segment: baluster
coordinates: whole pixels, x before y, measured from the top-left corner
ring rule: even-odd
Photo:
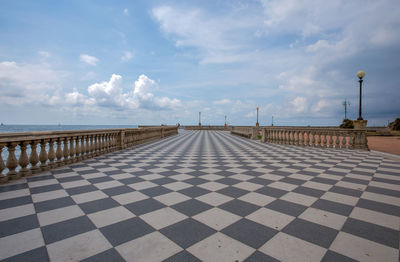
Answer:
[[[107,152],[111,152],[111,136],[113,136],[109,133],[108,135],[107,133]]]
[[[76,138],[77,137],[71,137],[70,140],[70,149],[69,151],[70,159],[69,163],[73,163],[76,162],[75,151],[74,142]]]
[[[31,174],[30,170],[26,167],[29,165],[29,159],[26,151],[27,149],[27,147],[30,143],[30,141],[24,141],[20,143],[21,154],[19,160],[19,164],[21,167],[20,171],[19,172],[21,177],[23,177],[30,176]],[[1,149],[0,152],[1,154]],[[1,174],[1,170],[0,172]]]
[[[89,136],[86,136],[86,152],[85,159],[87,159],[91,157],[91,142],[90,144],[91,139],[91,135],[87,135]]]
[[[47,139],[42,139],[40,143],[40,150],[39,159],[41,163],[40,165],[40,169],[43,171],[47,171],[49,169],[47,164],[46,163],[48,159],[48,156],[46,150],[46,145],[49,140]]]
[[[327,147],[327,133],[325,132],[323,132],[323,147]]]
[[[305,141],[305,146],[309,146],[310,140],[310,131],[305,131],[305,136],[306,134]]]
[[[98,156],[100,155],[100,135],[98,134],[96,135],[95,144],[95,155]]]
[[[346,138],[348,134],[344,133],[343,132],[342,143],[341,148],[346,148],[346,144],[347,144]],[[351,143],[349,140],[349,145]]]
[[[287,144],[288,139],[287,138],[287,130],[283,130],[283,144]]]
[[[69,156],[69,152],[68,145],[69,137],[65,137],[63,141],[64,141],[63,154],[64,158],[63,162],[65,165],[69,163],[70,163]]]
[[[86,159],[85,152],[86,152],[85,141],[85,137],[87,136],[81,136],[80,147],[81,145],[80,153],[81,151],[80,160],[82,160]]]
[[[315,133],[317,132],[313,131],[311,133],[312,139],[311,143],[313,144],[311,145],[315,147],[316,146],[315,142],[316,144]]]
[[[333,148],[333,132],[330,132],[329,144],[329,148]]]
[[[14,180],[19,178],[20,177],[18,173],[17,173],[15,169],[17,168],[18,164],[17,160],[15,156],[15,148],[18,144],[18,142],[9,142],[8,144],[7,142],[8,154],[9,152],[8,157],[6,164],[6,166],[8,169],[9,170],[6,176],[8,177],[8,180]]]
[[[41,141],[39,140],[35,140],[31,142],[31,152],[29,160],[31,165],[31,166],[30,170],[32,174],[36,174],[36,173],[40,172],[40,168],[37,166],[36,166],[39,161],[39,158],[37,152],[37,144]]]
[[[92,135],[91,144],[91,149],[92,157],[95,157],[96,155],[96,151],[95,153],[96,149],[96,135],[94,135],[96,134]]]
[[[6,179],[8,177],[4,176],[3,176],[2,172],[5,168],[4,160],[2,158],[2,151],[3,149],[6,145],[6,143],[0,143],[0,177],[1,181],[0,182],[7,182]],[[3,181],[4,180],[6,181]]]
[[[62,161],[63,153],[61,147],[62,147],[61,145],[63,141],[63,138],[57,138],[57,143],[56,156],[57,158],[56,163],[58,167],[63,165],[63,159]]]
[[[75,150],[76,158],[75,156],[76,162],[77,162],[81,160],[81,146],[80,144],[81,136],[77,136],[75,142]]]
[[[302,146],[304,145],[304,131],[299,131],[299,145]]]
[[[53,137],[51,140],[50,138],[49,145],[49,151],[48,155],[49,163],[49,168],[53,169],[54,167],[55,169],[56,165],[55,161],[54,161],[56,156],[54,150],[54,144],[55,140]]]
[[[295,145],[295,136],[294,131],[290,131],[290,141],[291,139],[290,143],[291,145]]]
[[[336,132],[335,147],[336,148],[340,148],[340,132]]]
[[[317,145],[315,146],[319,147],[322,147],[321,142],[321,131],[317,131],[316,133],[317,137]]]
[[[100,145],[99,143],[100,149],[100,154],[104,154],[105,152],[105,138],[104,134],[101,134],[100,137]]]

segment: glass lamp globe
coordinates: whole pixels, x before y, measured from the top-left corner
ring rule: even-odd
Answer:
[[[357,73],[357,77],[361,79],[365,76],[365,72],[361,70]]]

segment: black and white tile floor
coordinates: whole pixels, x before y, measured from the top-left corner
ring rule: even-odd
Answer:
[[[131,148],[60,168],[51,172],[21,180],[0,187],[0,260],[13,261],[244,261],[399,261],[400,195],[400,164],[368,152],[297,147],[262,143],[244,139],[222,132],[193,131],[187,132],[159,141]]]

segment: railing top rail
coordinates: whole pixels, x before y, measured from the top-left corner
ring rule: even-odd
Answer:
[[[345,132],[364,131],[360,129],[348,129],[338,128],[334,128],[328,127],[330,128],[318,127],[264,127],[260,129],[277,130],[284,130],[303,131],[324,131]]]

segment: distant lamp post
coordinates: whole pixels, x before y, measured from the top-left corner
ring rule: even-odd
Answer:
[[[272,119],[271,126],[274,126],[273,122],[274,120],[274,116],[272,116]]]
[[[199,112],[199,125],[198,123],[200,129],[201,127],[201,112]]]
[[[344,106],[345,112],[345,119],[347,119],[347,107],[350,106],[350,102],[346,100],[341,104]]]
[[[226,122],[227,116],[225,114],[225,119],[224,130],[228,129],[227,128],[227,126]]]
[[[362,115],[362,89],[363,77],[365,76],[365,72],[361,70],[357,73],[357,77],[359,78],[360,88],[359,106],[359,116],[357,120],[363,120]]]
[[[257,118],[256,127],[259,127],[258,117],[259,107],[256,107],[257,113]]]

